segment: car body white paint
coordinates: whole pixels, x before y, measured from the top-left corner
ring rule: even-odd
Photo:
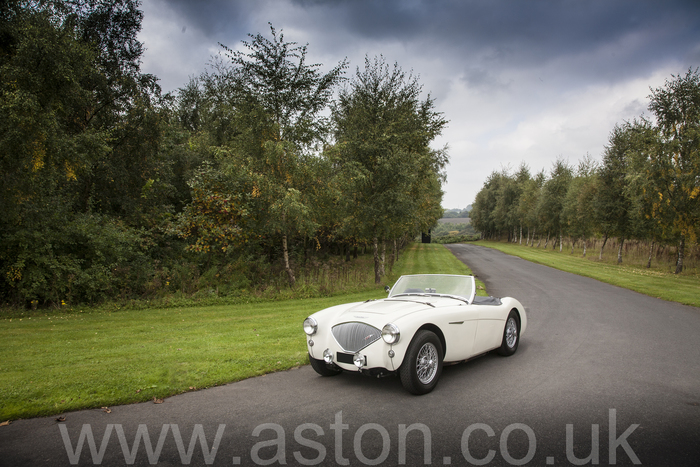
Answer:
[[[510,297],[500,298],[500,304],[475,304],[475,293],[459,298],[426,293],[397,296],[393,288],[388,298],[340,305],[325,309],[310,316],[317,322],[317,330],[312,336],[307,335],[307,346],[310,356],[318,360],[323,360],[323,353],[327,348],[333,353],[335,366],[347,371],[386,370],[391,373],[399,370],[414,335],[419,329],[429,329],[436,333],[443,343],[444,364],[464,361],[500,347],[503,340],[505,323],[511,311],[516,310],[520,321],[519,340],[527,327],[527,316],[524,308],[518,300]],[[338,354],[354,354],[343,349],[332,333],[332,327],[345,323],[362,323],[373,327],[379,334],[387,323],[391,323],[399,328],[400,337],[397,343],[387,344],[381,337],[359,351],[367,360],[361,369],[352,363],[338,362]],[[461,276],[471,279],[472,291],[476,290],[473,276]],[[444,277],[449,275],[423,275]],[[367,335],[369,341],[375,336]]]

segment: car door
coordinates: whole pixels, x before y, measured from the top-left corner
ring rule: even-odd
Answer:
[[[486,352],[500,346],[501,344],[504,326],[504,321],[501,315],[502,311],[499,306],[479,305],[472,305],[477,324],[473,350],[474,355]]]
[[[440,327],[445,335],[446,345],[446,353],[444,361],[448,362],[453,361],[460,361],[469,358],[474,355],[474,343],[478,324],[478,315],[476,314],[473,305],[463,305],[451,307],[444,311]]]

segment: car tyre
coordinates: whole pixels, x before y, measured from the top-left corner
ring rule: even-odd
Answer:
[[[513,309],[509,314],[504,327],[503,337],[501,346],[497,351],[500,356],[510,356],[514,354],[518,348],[520,333],[520,320],[517,311]]]
[[[410,393],[418,395],[426,394],[432,391],[435,387],[441,374],[443,363],[443,348],[440,340],[435,333],[425,330],[420,330],[415,335],[409,346],[403,362],[399,369],[399,373],[403,387]]]
[[[343,371],[338,368],[325,363],[326,362],[322,360],[318,360],[314,358],[309,355],[309,360],[312,367],[319,375],[324,376],[334,376],[339,374]]]

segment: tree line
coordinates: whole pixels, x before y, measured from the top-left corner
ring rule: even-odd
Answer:
[[[685,75],[674,75],[661,87],[651,90],[649,109],[653,119],[643,117],[616,125],[611,132],[600,164],[587,155],[575,168],[562,159],[556,160],[548,174],[543,170],[533,176],[525,163],[513,174],[507,170],[495,171],[490,175],[476,197],[471,215],[473,225],[486,238],[506,237],[510,240],[521,242],[524,230],[528,246],[544,238],[546,247],[550,240],[561,249],[563,237],[582,243],[585,257],[587,241],[593,237],[603,237],[603,248],[610,237],[619,238],[618,262],[622,262],[624,240],[637,239],[650,242],[649,267],[654,246],[671,245],[677,248],[675,273],[682,272],[687,245],[696,245],[700,231],[700,76],[697,70],[689,69]]]
[[[207,69],[173,93],[162,94],[156,76],[140,72],[140,61],[144,48],[137,38],[143,16],[137,0],[9,0],[0,7],[0,301],[34,306],[147,296],[179,276],[213,271],[250,286],[279,268],[290,285],[296,284],[295,270],[313,254],[344,253],[367,247],[373,251],[376,284],[383,277],[387,245],[392,256],[419,232],[429,229],[442,214],[441,203],[447,152],[429,147],[447,124],[430,95],[424,98],[418,78],[380,57],[367,58],[350,78],[346,77],[347,59],[324,73],[321,64],[307,64],[307,46],[288,41],[270,24],[269,34],[250,35],[239,50],[220,44],[221,50]]]

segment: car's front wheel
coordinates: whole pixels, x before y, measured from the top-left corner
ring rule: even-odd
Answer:
[[[319,375],[324,376],[334,376],[339,374],[343,371],[336,367],[327,364],[322,360],[318,360],[309,355],[309,360],[312,367]]]
[[[399,370],[401,381],[405,389],[413,394],[420,395],[428,393],[433,390],[436,386],[442,370],[443,362],[443,350],[441,342],[435,333],[425,330],[421,330],[416,333],[409,347],[403,362]]]
[[[509,356],[514,354],[518,348],[520,329],[520,321],[518,313],[513,308],[510,312],[506,321],[504,329],[501,347],[496,351],[503,356]]]

